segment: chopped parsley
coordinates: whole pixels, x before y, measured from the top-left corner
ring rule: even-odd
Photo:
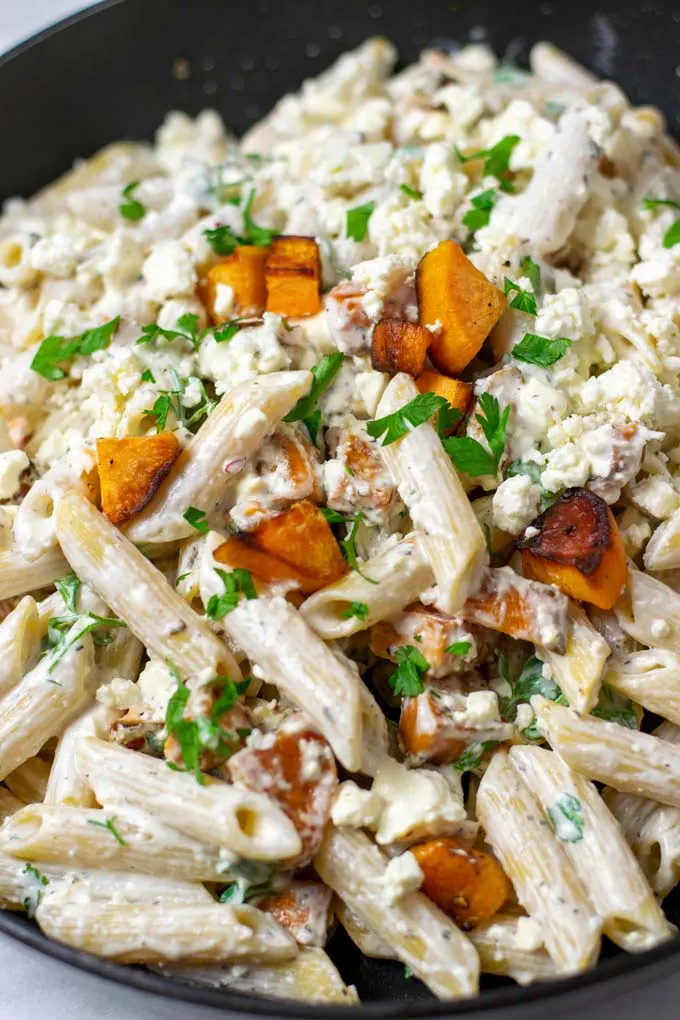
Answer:
[[[509,404],[501,414],[497,398],[488,393],[481,393],[478,402],[481,413],[474,415],[482,430],[488,444],[489,450],[472,437],[452,437],[442,440],[445,450],[456,467],[471,477],[496,474],[505,449],[506,433],[510,410]]]
[[[518,360],[543,367],[550,367],[563,357],[569,349],[572,343],[570,339],[562,337],[554,338],[548,338],[527,332],[521,341],[512,348],[511,355]]]
[[[213,336],[216,343],[221,343],[230,341],[239,331],[242,327],[243,317],[237,317],[222,324],[213,331]]]
[[[130,183],[122,190],[122,197],[124,200],[119,205],[119,212],[125,218],[132,221],[138,221],[142,219],[146,213],[146,208],[139,200],[134,197],[134,192],[139,186],[140,181],[135,181]]]
[[[425,691],[421,677],[429,668],[429,664],[417,647],[407,645],[396,649],[394,657],[397,663],[397,670],[387,679],[395,695],[403,697],[413,697]]]
[[[591,714],[603,720],[617,723],[623,726],[634,730],[638,729],[638,723],[632,701],[603,683],[597,703]]]
[[[23,907],[29,919],[33,919],[41,900],[43,888],[49,884],[49,879],[34,866],[29,863],[24,868],[22,874],[27,876],[34,881],[33,883],[34,887],[27,893],[22,902]]]
[[[469,641],[458,641],[460,642],[455,642],[445,648],[445,653],[460,657],[466,656],[472,647],[472,643]]]
[[[537,307],[535,294],[530,291],[526,291],[522,289],[515,283],[507,277],[504,277],[504,292],[506,297],[513,295],[510,300],[510,307],[534,316],[537,316]]]
[[[421,200],[423,197],[422,193],[418,190],[413,188],[406,184],[401,184],[400,189],[405,195],[414,200]]]
[[[154,376],[150,369],[145,369],[141,375],[141,382],[150,382],[155,384],[156,381]]]
[[[254,599],[258,597],[254,586],[251,572],[246,569],[236,568],[230,573],[219,568],[215,568],[215,572],[223,582],[224,592],[220,595],[211,594],[206,606],[206,615],[214,621],[218,621],[237,607],[242,593],[248,599]]]
[[[420,394],[396,412],[381,418],[366,423],[366,428],[369,435],[376,440],[382,437],[381,445],[385,446],[390,445],[418,426],[428,421],[439,411],[450,406],[445,397],[429,392]]]
[[[158,434],[165,430],[170,412],[174,413],[177,423],[194,432],[205,418],[209,416],[217,405],[217,401],[209,397],[202,380],[197,378],[193,381],[198,383],[201,393],[201,399],[198,404],[193,406],[190,413],[186,413],[183,398],[190,380],[182,379],[173,368],[170,373],[174,389],[170,390],[160,390],[152,408],[145,412],[156,419],[156,430]]]
[[[206,517],[206,512],[190,505],[184,512],[182,516],[188,524],[201,534],[206,534],[209,530],[209,526]]]
[[[358,242],[364,241],[368,230],[369,220],[375,209],[375,202],[371,201],[347,211],[346,216],[346,236]]]
[[[203,234],[215,254],[222,256],[230,256],[240,245],[251,245],[259,247],[268,247],[278,232],[276,229],[262,227],[253,221],[251,211],[256,192],[253,187],[249,193],[243,211],[244,235],[235,234],[229,226],[223,225],[204,230]],[[230,204],[238,204],[237,200]]]
[[[488,740],[470,744],[454,764],[454,768],[458,771],[463,772],[471,771],[479,767],[485,754],[495,749],[498,745],[498,741],[492,740]]]
[[[530,73],[521,68],[512,60],[505,57],[493,72],[494,83],[511,86],[519,86],[525,84],[530,77]]]
[[[541,471],[538,465],[532,462],[528,461],[515,460],[508,465],[506,472],[506,477],[512,477],[520,475],[526,475],[541,491],[541,512],[550,506],[559,498],[559,494],[545,489],[541,480]]]
[[[409,965],[404,965],[404,978],[407,980],[412,980],[414,976],[414,972]]]
[[[79,355],[86,356],[107,348],[120,323],[120,316],[116,317],[103,325],[86,331],[77,337],[69,339],[54,335],[49,336],[42,341],[31,363],[31,369],[50,381],[56,381],[65,377],[66,373],[59,364]]]
[[[198,315],[194,313],[186,313],[179,318],[176,323],[177,329],[171,330],[162,328],[156,323],[148,324],[142,327],[142,336],[137,339],[136,344],[142,344],[161,339],[171,342],[178,340],[183,340],[189,343],[196,352],[199,348],[205,332],[198,334]]]
[[[112,635],[95,633],[100,628],[125,627],[125,623],[119,619],[102,617],[90,612],[81,614],[77,608],[77,597],[82,582],[73,571],[61,578],[54,581],[55,585],[64,602],[66,610],[65,615],[50,617],[48,624],[47,637],[42,657],[49,655],[51,660],[47,673],[52,672],[57,664],[67,652],[85,634],[91,631],[94,644],[100,646],[108,645],[112,640]]]
[[[571,794],[563,793],[547,811],[548,816],[555,832],[557,839],[562,842],[573,843],[580,842],[583,838],[584,827],[583,808],[579,799]]]
[[[363,622],[368,618],[369,612],[369,606],[362,602],[356,601],[352,601],[349,607],[343,613],[343,618],[348,619],[354,617]]]
[[[520,264],[522,273],[531,283],[534,293],[538,293],[541,287],[541,272],[540,268],[530,255],[526,255],[522,259]]]
[[[102,822],[92,819],[87,820],[88,824],[105,829],[111,834],[120,846],[124,846],[127,844],[114,825],[115,819],[115,815],[110,818],[106,819],[106,821]]]
[[[77,614],[77,596],[81,585],[81,581],[75,572],[72,571],[63,577],[54,581],[54,585],[61,596],[68,611],[73,614]]]
[[[249,193],[243,211],[243,217],[245,233],[245,243],[259,247],[268,247],[278,232],[276,229],[269,228],[265,228],[255,223],[252,218],[251,211],[255,199],[256,191],[253,187]]]
[[[479,229],[488,225],[494,207],[497,199],[497,195],[495,189],[488,189],[470,198],[472,207],[463,217],[462,222],[473,233]]]
[[[645,210],[652,210],[662,206],[680,209],[680,203],[670,199],[659,199],[648,196],[643,199],[640,207]],[[669,228],[663,238],[663,247],[668,248],[673,247],[680,242],[680,219],[677,219]]]
[[[244,239],[235,234],[229,226],[225,225],[221,225],[214,228],[204,230],[203,234],[214,253],[220,256],[230,256],[240,244],[246,243]]]
[[[501,189],[508,192],[512,192],[516,189],[509,179],[510,172],[509,165],[513,150],[520,141],[520,137],[515,135],[509,135],[504,137],[490,149],[476,151],[465,157],[456,146],[455,149],[456,154],[461,164],[484,159],[483,173],[484,177],[492,176],[497,178]]]
[[[529,702],[534,695],[540,695],[553,702],[566,705],[567,701],[560,687],[550,678],[543,674],[544,663],[536,656],[532,654],[525,662],[518,678],[515,682],[509,676],[505,660],[499,660],[500,675],[511,688],[510,697],[502,700],[501,707],[502,717],[509,722],[514,722],[520,705]],[[521,732],[525,739],[534,741],[542,739],[534,716],[533,721]]]
[[[230,866],[230,871],[238,876],[238,880],[225,887],[219,897],[219,902],[237,904],[275,892],[274,880],[277,873],[276,865],[270,865],[259,862],[249,862],[245,860]]]
[[[344,539],[340,540],[339,545],[351,569],[356,571],[365,580],[373,584],[379,583],[363,573],[359,565],[356,547],[356,538],[359,526],[365,515],[359,511],[351,522],[351,527],[349,535]]]
[[[309,393],[304,397],[300,398],[293,409],[283,418],[285,422],[301,421],[308,429],[311,438],[315,443],[321,420],[321,413],[317,406],[318,401],[322,395],[326,391],[342,368],[344,356],[341,352],[336,354],[324,356],[311,370],[313,378]]]

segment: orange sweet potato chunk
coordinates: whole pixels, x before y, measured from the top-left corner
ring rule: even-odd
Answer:
[[[321,309],[321,267],[319,251],[316,241],[310,237],[286,235],[274,238],[266,260],[265,272],[267,292],[266,311],[293,317],[316,315]]]
[[[422,326],[397,319],[381,319],[376,325],[371,342],[371,359],[373,368],[378,371],[385,372],[393,376],[400,372],[404,372],[416,377],[422,372],[427,350],[432,340],[433,334]]]
[[[453,408],[457,409],[464,416],[472,399],[473,389],[469,383],[443,375],[437,372],[426,371],[421,373],[415,381],[420,393],[432,392],[445,398]],[[455,427],[445,433],[450,434],[455,431]]]
[[[134,437],[97,439],[98,469],[103,513],[114,523],[119,524],[128,520],[141,511],[152,498],[180,452],[180,446],[175,433],[165,432],[156,435]]]
[[[424,873],[422,891],[463,928],[469,929],[496,914],[512,893],[511,883],[496,860],[488,854],[481,851],[464,847],[451,836],[441,836],[410,848]]]
[[[330,814],[331,806],[337,785],[337,773],[333,754],[326,740],[316,730],[302,726],[299,715],[283,724],[276,732],[271,746],[259,748],[246,748],[229,759],[228,768],[232,780],[254,791],[265,793],[284,811],[293,822],[302,840],[301,860],[309,858],[319,849]]]
[[[209,269],[199,289],[199,295],[213,324],[218,324],[224,320],[215,310],[218,283],[233,288],[238,314],[242,317],[256,317],[261,315],[265,307],[267,299],[265,276],[265,265],[268,255],[268,248],[245,245],[237,248],[233,254],[223,259]]]
[[[262,523],[251,535],[251,539],[256,548],[274,557],[312,581],[315,590],[337,581],[348,572],[347,563],[329,525],[321,511],[312,503],[306,500],[297,503],[277,516]]]
[[[428,354],[438,371],[451,376],[458,375],[476,355],[493,327],[500,317],[506,304],[503,294],[474,266],[455,242],[448,240],[442,242],[422,258],[418,266],[416,278],[420,322],[423,326],[441,323],[441,329],[433,334]]]
[[[538,531],[533,537],[521,539],[517,546],[521,551],[523,569],[526,576],[558,587],[572,598],[590,603],[604,610],[611,609],[618,599],[627,581],[628,571],[623,541],[611,510],[600,496],[585,488],[574,487],[565,491],[561,498],[534,521],[532,527]]]
[[[399,733],[404,749],[410,758],[422,761],[429,760],[439,764],[445,764],[457,760],[464,751],[465,741],[460,734],[460,727],[452,727],[450,719],[443,709],[440,701],[432,692],[426,691],[415,697],[403,699],[401,709],[399,724]]]
[[[517,575],[508,567],[495,569],[489,568],[484,571],[479,588],[463,605],[460,615],[464,620],[508,635],[517,639],[552,648],[561,653],[565,650],[569,627],[568,601],[562,593],[547,585]]]
[[[286,581],[296,581],[303,592],[313,592],[318,586],[314,579],[306,576],[270,554],[260,550],[245,538],[231,536],[215,550],[214,559],[231,569],[246,569],[251,573],[255,581],[268,585]]]

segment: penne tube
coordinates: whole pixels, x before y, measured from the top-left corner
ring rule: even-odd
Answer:
[[[395,960],[397,955],[390,945],[379,935],[356,913],[352,910],[339,898],[335,896],[334,907],[335,915],[351,939],[360,951],[369,958]]]
[[[144,653],[144,644],[127,628],[118,628],[113,632],[111,642],[95,650],[95,663],[98,686],[108,684],[114,679],[124,679],[135,682],[138,678]]]
[[[363,681],[359,679],[359,700],[360,704],[362,740],[360,773],[374,778],[389,755],[389,738],[387,721],[376,699]]]
[[[616,658],[611,659],[604,676],[604,683],[649,711],[657,714],[680,726],[680,654],[671,650],[650,648],[631,653],[622,659]]]
[[[487,921],[475,926],[468,934],[479,955],[483,972],[513,979],[523,987],[537,981],[551,980],[559,976],[556,966],[544,948],[539,928],[531,918],[498,915]]]
[[[680,747],[658,737],[590,716],[579,716],[575,711],[535,695],[531,700],[540,728],[553,748],[572,769],[586,777],[606,783],[615,789],[647,797],[660,803],[680,807]]]
[[[671,517],[659,524],[654,531],[645,549],[643,560],[645,569],[649,571],[662,571],[680,568],[680,510],[676,510]]]
[[[484,535],[457,474],[433,426],[426,421],[392,444],[379,447],[416,529],[420,534],[419,541],[424,555],[430,564],[439,591],[438,604],[443,612],[455,614],[478,585],[486,558],[486,549]],[[390,381],[379,403],[375,418],[380,418],[398,411],[419,394],[412,379],[401,372]]]
[[[5,787],[0,787],[0,823],[3,822],[18,810],[24,806],[24,802],[18,798]]]
[[[674,651],[680,650],[680,594],[656,578],[630,567],[628,586],[614,608],[618,622],[625,632],[642,644],[652,648],[662,648]]]
[[[91,784],[98,802],[108,809],[127,806],[140,809],[161,820],[171,818],[175,828],[189,836],[217,845],[242,857],[254,860],[280,861],[300,854],[301,841],[291,821],[271,800],[264,795],[208,778],[202,786],[191,774],[171,770],[165,762],[92,737],[80,739],[76,749],[76,764],[83,777]]]
[[[29,561],[35,561],[57,547],[57,539],[55,526],[56,508],[65,491],[69,489],[77,490],[86,498],[93,500],[95,495],[94,487],[89,484],[85,473],[81,474],[64,467],[62,463],[57,463],[34,482],[18,506],[13,528],[13,535],[17,552]]]
[[[487,839],[512,882],[519,901],[528,913],[540,926],[547,951],[561,974],[575,973],[594,965],[599,952],[601,923],[561,845],[550,827],[546,823],[530,791],[522,781],[505,753],[497,753],[493,757],[477,791],[477,816],[485,831]]]
[[[176,981],[193,985],[216,988],[228,988],[239,992],[271,998],[321,1004],[350,1005],[358,1004],[359,1000],[354,986],[346,986],[337,969],[322,948],[299,947],[298,957],[286,962],[268,965],[262,964],[241,964],[230,967],[193,967],[177,965],[158,966],[149,968]]]
[[[91,787],[81,776],[76,766],[75,751],[78,741],[85,736],[94,736],[105,740],[112,725],[121,713],[98,703],[86,708],[84,712],[69,724],[61,736],[57,747],[47,783],[44,799],[46,804],[61,804],[74,807],[93,808],[98,805]]]
[[[183,516],[188,507],[195,507],[210,515],[220,510],[228,489],[248,459],[274,431],[283,418],[308,391],[312,378],[309,371],[288,371],[259,376],[239,384],[227,393],[174,463],[167,477],[147,506],[126,525],[124,530],[132,542],[164,542],[194,537],[195,531]]]
[[[57,514],[57,532],[63,549],[76,573],[96,591],[152,654],[164,661],[174,663],[182,676],[193,680],[210,678],[217,674],[227,675],[230,679],[239,680],[241,675],[234,657],[201,617],[178,595],[159,571],[98,511],[77,492],[68,492],[60,502]]]
[[[430,900],[419,892],[409,892],[392,903],[380,886],[389,861],[372,841],[359,830],[338,829],[330,825],[315,861],[316,870],[324,882],[331,887],[344,903],[392,947],[395,956],[411,968],[437,998],[445,1000],[474,995],[478,989],[479,961],[476,951],[464,933]]]
[[[639,952],[650,948],[671,937],[671,930],[637,861],[614,818],[593,784],[574,772],[554,753],[537,747],[517,746],[509,751],[510,762],[541,805],[588,895],[603,923],[604,933],[617,945],[628,952]]]
[[[433,583],[432,569],[423,554],[418,536],[413,533],[405,538],[386,547],[374,557],[364,563],[361,574],[354,570],[341,580],[318,591],[306,599],[299,609],[310,627],[326,641],[350,636],[398,613]],[[361,603],[369,610],[363,618],[351,613],[352,602]]]
[[[10,855],[33,861],[39,861],[73,867],[137,872],[192,882],[214,882],[223,880],[227,870],[218,848],[187,837],[147,813],[130,808],[117,808],[115,812],[53,804],[27,805],[12,817],[0,832],[0,850]]]
[[[591,624],[582,608],[570,599],[568,612],[571,624],[567,637],[567,643],[563,655],[540,644],[536,649],[538,657],[548,665],[552,671],[552,677],[562,690],[571,706],[581,712],[589,712],[596,704],[600,690],[603,671],[611,650],[607,642]]]
[[[23,675],[33,667],[38,660],[40,641],[37,604],[31,596],[25,596],[0,624],[0,696],[4,695],[20,681]]]
[[[151,909],[149,904],[111,903],[92,901],[67,888],[60,888],[43,898],[37,909],[36,919],[42,931],[56,941],[116,962],[146,964],[183,960],[196,963],[225,962],[236,960],[276,961],[294,958],[297,954],[296,942],[257,908],[246,905],[165,903],[162,910]]]
[[[50,764],[38,757],[32,757],[6,776],[4,780],[5,784],[13,795],[26,804],[43,801],[45,796],[50,772]]]
[[[0,600],[22,595],[50,585],[57,579],[68,573],[69,565],[60,549],[56,546],[51,548],[32,561],[27,560],[14,548],[0,550]]]
[[[65,635],[65,641],[70,645],[60,659],[55,651],[48,654],[0,701],[0,779],[3,779],[25,762],[36,755],[47,740],[61,734],[88,696],[87,687],[94,665],[94,652],[91,636],[82,632],[82,624],[76,622]]]

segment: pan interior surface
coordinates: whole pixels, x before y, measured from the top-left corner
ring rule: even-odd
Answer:
[[[0,84],[9,100],[0,105],[0,131],[8,146],[0,167],[0,194],[28,196],[66,171],[77,157],[85,157],[115,139],[150,139],[168,110],[181,109],[194,116],[206,107],[215,107],[238,135],[307,77],[316,75],[341,53],[373,35],[384,35],[395,43],[405,64],[427,47],[453,48],[472,41],[487,42],[499,53],[522,65],[533,43],[548,38],[605,79],[612,78],[638,103],[659,106],[667,117],[670,132],[680,137],[680,105],[677,100],[680,11],[664,0],[645,5],[604,0],[595,8],[588,2],[457,2],[390,0],[382,1],[254,0],[242,6],[220,0],[112,0],[51,29],[0,59]],[[501,1015],[505,1007],[525,1003],[528,1016],[549,1016],[558,997],[563,1005],[583,992],[593,1001],[614,983],[644,982],[676,967],[680,947],[676,940],[638,957],[625,957],[612,951],[595,971],[557,984],[522,989],[499,979],[484,979],[485,992],[477,1003],[437,1004],[420,982],[407,980],[400,964],[365,959],[343,933],[336,933],[329,949],[345,980],[356,985],[364,1006],[360,1014],[384,1017]],[[189,988],[137,969],[123,968],[51,942],[22,917],[1,913],[0,930],[69,963],[138,988],[187,1001],[270,1016],[350,1016],[346,1007],[315,1007],[251,999],[226,991]],[[680,898],[676,892],[665,903],[670,920],[680,926]]]

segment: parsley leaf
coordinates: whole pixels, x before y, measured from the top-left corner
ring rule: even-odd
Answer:
[[[520,704],[529,702],[534,695],[541,695],[551,701],[561,704],[566,704],[566,699],[560,687],[550,678],[544,675],[543,669],[544,664],[537,656],[531,655],[526,661],[516,682],[511,681],[508,676],[504,677],[511,687],[511,695],[502,705],[502,716],[509,721],[514,721]]]
[[[523,290],[515,283],[507,277],[504,277],[504,292],[506,297],[514,293],[510,301],[510,307],[534,316],[537,316],[537,307],[535,295],[532,292]]]
[[[42,341],[31,363],[31,369],[50,381],[55,381],[65,377],[66,373],[58,364],[79,355],[89,355],[97,351],[107,348],[120,323],[120,316],[116,317],[103,325],[86,331],[78,337],[68,339],[57,336],[49,336]]]
[[[141,375],[141,382],[150,382],[155,384],[156,381],[154,376],[150,369],[145,369]]]
[[[242,903],[257,897],[270,894],[275,891],[274,881],[277,871],[276,865],[269,865],[244,860],[230,866],[230,872],[237,875],[239,880],[229,885],[224,889],[219,897],[220,903]]]
[[[421,200],[423,197],[422,192],[409,186],[405,184],[401,184],[400,189],[405,195],[414,200]]]
[[[226,225],[221,225],[214,228],[206,229],[202,232],[207,241],[214,253],[220,256],[230,256],[240,244],[246,243],[244,239],[233,233],[232,229]]]
[[[591,714],[606,721],[614,722],[631,729],[638,729],[638,722],[631,700],[623,696],[607,685],[603,683],[597,703]]]
[[[411,697],[416,696],[424,691],[424,687],[421,677],[429,668],[429,664],[417,647],[405,645],[396,649],[395,654],[395,659],[398,665],[396,670],[388,679],[388,683],[396,695],[404,697]]]
[[[78,613],[76,602],[81,583],[76,573],[73,571],[61,578],[53,581],[65,604],[68,611],[75,615]]]
[[[404,978],[407,980],[412,980],[414,976],[414,972],[409,965],[404,965]]]
[[[22,904],[25,911],[29,919],[33,919],[41,901],[43,888],[49,884],[49,879],[34,866],[29,863],[24,868],[22,874],[27,876],[34,881],[33,886],[23,899]]]
[[[489,393],[481,393],[478,402],[481,413],[474,416],[481,427],[489,447],[489,451],[479,442],[471,437],[453,437],[442,440],[445,450],[457,468],[472,477],[495,474],[498,469],[505,447],[506,432],[510,411],[509,404],[501,413],[497,399]]]
[[[497,199],[497,195],[494,189],[489,189],[471,198],[471,202],[472,208],[463,216],[462,221],[465,226],[472,232],[488,225],[494,207]]]
[[[455,149],[456,154],[461,164],[484,159],[483,176],[495,176],[499,181],[500,187],[504,190],[510,192],[514,191],[514,185],[507,179],[510,173],[509,165],[513,150],[520,141],[520,137],[515,135],[509,135],[504,137],[490,149],[476,151],[465,157],[456,146]]]
[[[540,268],[530,255],[526,255],[522,259],[520,264],[523,275],[528,278],[535,293],[539,291],[541,287],[541,272]]]
[[[508,467],[505,473],[507,477],[512,477],[520,475],[526,475],[536,485],[541,489],[541,511],[545,510],[555,502],[558,497],[558,493],[551,492],[544,487],[541,481],[541,471],[538,465],[532,462],[527,461],[515,460]]]
[[[452,644],[445,648],[445,653],[461,657],[464,657],[470,650],[472,646],[471,641],[459,641]]]
[[[363,622],[368,618],[369,612],[369,606],[362,602],[356,601],[352,601],[350,607],[343,612],[342,616],[346,619],[354,617]]]
[[[278,232],[276,229],[261,227],[254,222],[251,215],[251,210],[256,194],[255,188],[251,188],[243,212],[243,218],[246,237],[245,243],[260,247],[268,247]]]
[[[115,821],[115,815],[110,818],[106,819],[106,821],[102,822],[92,819],[87,820],[88,824],[108,830],[119,845],[124,846],[127,844],[115,827],[114,823]]]
[[[646,210],[653,210],[659,207],[669,207],[680,210],[680,203],[677,202],[671,199],[661,198],[655,198],[648,195],[641,201],[641,209]]]
[[[580,800],[571,794],[563,793],[547,811],[548,816],[555,832],[557,839],[562,842],[575,843],[582,840],[584,827],[583,808]]]
[[[498,746],[498,741],[490,740],[470,744],[454,764],[454,768],[458,771],[463,772],[474,770],[480,766],[484,755]]]
[[[109,628],[126,627],[125,623],[119,619],[102,617],[90,612],[83,614],[71,612],[61,617],[51,617],[48,624],[47,639],[43,655],[49,655],[51,660],[47,673],[51,673],[59,662],[72,646],[80,640],[84,634],[93,632],[99,628]],[[92,633],[94,643],[100,647],[109,644],[112,640],[112,636]]]
[[[119,211],[122,216],[131,221],[138,221],[142,219],[146,213],[146,208],[138,199],[134,198],[134,193],[139,185],[140,181],[135,181],[130,183],[122,190],[122,196],[125,201],[119,203]]]
[[[215,571],[221,579],[224,585],[224,592],[220,595],[211,594],[206,606],[206,615],[214,621],[218,621],[237,607],[242,593],[249,599],[258,598],[253,582],[251,572],[245,569],[237,568],[230,573],[215,567]]]
[[[356,548],[356,537],[359,526],[365,515],[360,511],[353,520],[349,535],[338,543],[351,569],[356,571],[368,582],[374,584],[379,583],[365,575],[360,568]]]
[[[324,356],[311,370],[313,378],[310,390],[307,396],[300,398],[293,409],[283,418],[285,422],[305,421],[316,414],[318,400],[325,391],[330,386],[342,367],[344,356],[341,352],[336,354]]]
[[[198,509],[190,505],[184,512],[182,516],[195,530],[202,534],[208,533],[209,529],[205,511]]]
[[[213,335],[216,343],[221,343],[230,341],[239,331],[242,327],[243,317],[238,317],[222,324],[214,330]]]
[[[663,239],[663,248],[669,248],[676,246],[680,241],[680,219],[677,219],[666,232]]]
[[[375,439],[382,437],[381,446],[389,445],[401,438],[413,429],[431,419],[436,412],[449,406],[445,397],[429,392],[420,394],[399,410],[382,418],[367,422],[366,427],[368,434]]]
[[[347,211],[346,216],[346,236],[358,242],[364,241],[367,233],[369,220],[375,209],[375,202],[371,201]]]
[[[197,405],[192,405],[191,413],[186,413],[183,399],[189,380],[183,379],[173,369],[170,373],[174,389],[160,391],[152,408],[144,412],[156,419],[156,432],[160,433],[165,430],[169,413],[174,413],[177,423],[194,432],[204,418],[208,417],[217,405],[217,401],[212,399],[208,395],[202,380],[195,379],[201,390],[201,399]]]
[[[560,337],[552,339],[530,333],[526,333],[521,341],[512,348],[511,355],[518,360],[543,367],[550,367],[563,357],[569,349],[572,343],[571,339]]]
[[[137,339],[136,345],[147,343],[153,340],[164,339],[170,342],[178,340],[186,340],[197,352],[204,334],[198,335],[198,315],[194,313],[186,313],[177,320],[177,330],[162,329],[157,323],[148,324],[142,327],[142,336]]]

